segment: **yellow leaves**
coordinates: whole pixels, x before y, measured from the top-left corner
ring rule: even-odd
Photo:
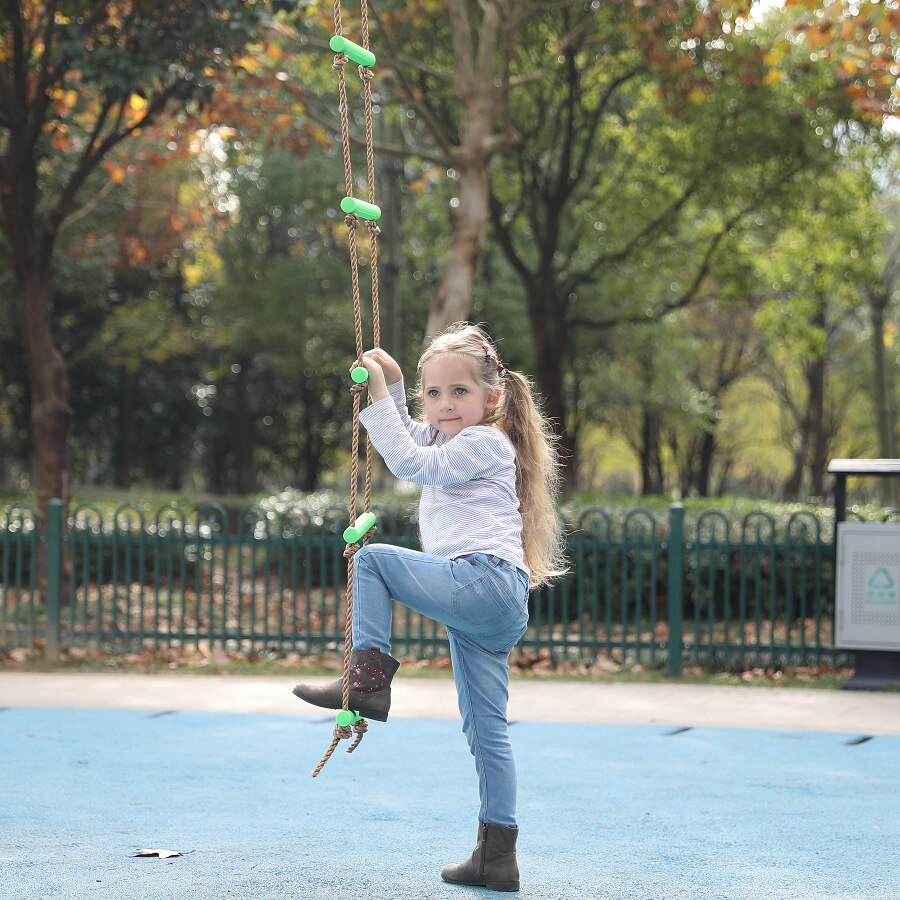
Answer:
[[[766,51],[763,58],[764,64],[768,67],[777,67],[783,59],[786,51],[786,48],[784,44],[776,44]]]
[[[103,169],[107,172],[108,177],[113,184],[122,184],[128,175],[128,167],[115,161],[110,159],[105,159],[102,164]]]
[[[315,141],[324,149],[328,149],[330,143],[326,131],[320,127],[313,127],[312,131]]]
[[[808,29],[806,33],[806,40],[809,46],[813,49],[819,49],[825,47],[831,42],[833,35],[833,27],[831,22],[824,22],[819,25]]]
[[[886,348],[891,349],[894,347],[898,326],[894,322],[885,323],[884,330],[884,344]]]
[[[786,77],[784,71],[777,69],[770,69],[763,78],[764,84],[772,84],[784,81]]]
[[[688,95],[689,101],[696,105],[704,103],[707,99],[707,94],[701,88],[693,88]]]
[[[129,128],[132,128],[143,120],[146,115],[148,105],[148,101],[144,98],[136,94],[132,94],[125,105],[125,120]]]

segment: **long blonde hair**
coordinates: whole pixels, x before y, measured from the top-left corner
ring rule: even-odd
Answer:
[[[451,356],[466,360],[478,385],[488,393],[500,388],[499,402],[487,411],[481,425],[496,424],[510,440],[516,452],[516,487],[523,524],[522,539],[525,563],[530,571],[529,587],[534,588],[567,571],[564,533],[557,506],[561,477],[556,449],[557,439],[535,401],[530,380],[523,374],[503,368],[495,347],[487,335],[479,326],[458,321],[432,340],[420,358],[417,369],[419,375],[418,396],[422,397],[421,375],[425,365],[440,356]]]

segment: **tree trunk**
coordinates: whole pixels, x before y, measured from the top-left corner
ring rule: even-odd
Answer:
[[[885,349],[884,318],[889,299],[888,293],[880,284],[877,288],[867,291],[873,335],[873,371],[875,410],[879,444],[879,457],[889,459],[897,458],[896,425],[896,411],[894,405],[894,387],[891,377],[891,368],[888,364]],[[881,503],[885,506],[894,507],[900,505],[900,485],[895,478],[878,478]]]
[[[133,471],[133,419],[137,390],[137,375],[124,367],[118,367],[118,408],[115,451],[114,478],[116,487],[128,488],[132,485]]]
[[[50,499],[57,498],[62,501],[65,516],[69,502],[68,463],[68,435],[74,412],[69,404],[69,382],[63,357],[55,345],[50,326],[50,265],[38,265],[21,273],[20,285],[22,306],[23,340],[31,393],[31,420],[35,457],[34,462],[36,489],[42,517],[46,521],[47,505]]]
[[[699,497],[710,497],[710,487],[712,467],[716,451],[716,432],[711,430],[704,433],[701,441],[698,464],[695,474],[695,486]]]
[[[442,274],[432,303],[426,328],[425,343],[454,322],[465,320],[470,313],[472,290],[489,213],[487,161],[482,153],[460,153],[459,205],[451,214],[451,244],[444,257]]]
[[[234,421],[235,485],[236,492],[240,495],[252,494],[259,490],[254,457],[256,423],[259,413],[258,386],[252,372],[253,360],[248,356],[243,356],[238,359],[239,369],[237,376],[237,407]]]
[[[642,405],[641,444],[641,492],[643,496],[661,494],[664,490],[664,476],[660,440],[660,410]]]
[[[795,501],[799,499],[808,452],[809,440],[809,432],[805,420],[801,425],[800,445],[793,455],[793,470],[783,486],[783,499],[787,501]]]
[[[545,301],[548,288],[545,279],[536,275],[527,282],[527,300],[531,332],[535,358],[535,374],[540,394],[543,401],[543,411],[559,440],[558,450],[560,458],[563,481],[562,492],[564,497],[570,496],[575,484],[575,443],[568,427],[568,418],[564,392],[563,365],[569,343],[568,331],[561,316],[554,321],[545,315],[548,305]]]
[[[807,419],[811,426],[810,485],[813,496],[820,498],[824,496],[824,484],[828,437],[825,419],[825,402],[827,351],[822,356],[812,360],[804,367],[809,389],[809,411]],[[821,298],[811,323],[825,333],[827,324],[826,303]]]
[[[825,420],[825,391],[826,359],[822,357],[810,362],[807,375],[810,395],[810,405],[809,420],[811,427],[811,450],[809,462],[810,488],[813,496],[820,498],[824,496],[824,481],[826,465],[827,439]]]

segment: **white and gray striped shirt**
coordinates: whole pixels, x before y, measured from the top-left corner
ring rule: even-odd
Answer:
[[[395,477],[422,485],[419,514],[422,547],[425,552],[451,558],[478,552],[494,555],[510,562],[527,573],[522,545],[522,522],[516,490],[516,461],[514,448],[502,431],[490,426],[469,426],[451,439],[437,432],[429,425],[413,421],[408,414],[403,380],[388,386],[390,397],[374,402],[361,412],[360,419],[374,445]]]

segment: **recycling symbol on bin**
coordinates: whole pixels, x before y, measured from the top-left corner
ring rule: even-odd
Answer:
[[[895,588],[895,582],[886,568],[878,567],[867,581],[867,602],[874,604],[893,604],[897,602],[897,594]]]

